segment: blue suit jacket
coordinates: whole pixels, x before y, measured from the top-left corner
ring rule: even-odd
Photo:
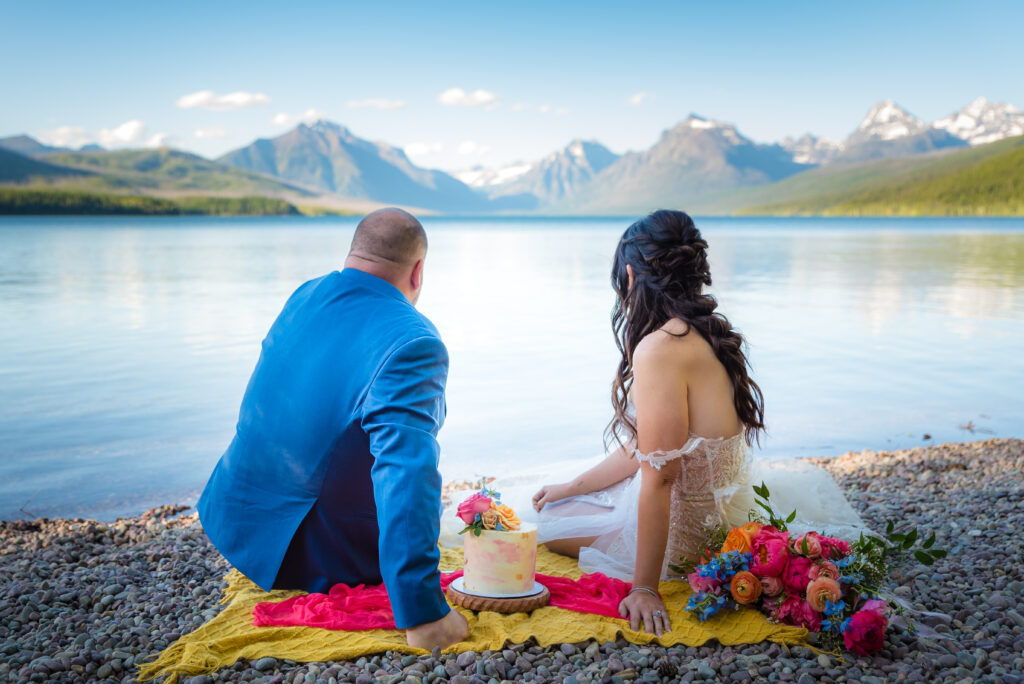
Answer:
[[[385,583],[400,629],[439,619],[450,610],[439,588],[438,553],[441,478],[437,468],[439,453],[436,437],[445,417],[444,392],[448,367],[448,354],[435,327],[391,284],[359,270],[345,269],[302,284],[291,296],[263,342],[262,353],[245,392],[234,439],[217,464],[196,507],[208,537],[231,564],[266,591],[273,587],[325,591],[335,583]]]

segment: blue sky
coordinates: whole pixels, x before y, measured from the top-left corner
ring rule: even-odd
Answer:
[[[164,143],[210,156],[286,131],[302,117],[320,116],[347,125],[356,135],[405,147],[417,164],[449,170],[538,158],[578,137],[597,139],[617,152],[649,147],[662,131],[692,113],[735,123],[743,134],[761,142],[809,132],[830,138],[844,138],[878,99],[893,99],[926,122],[938,119],[980,96],[1024,107],[1023,2],[850,3],[528,2],[361,3],[323,2],[52,2],[27,0],[0,6],[4,37],[0,44],[0,135],[25,133],[68,145],[97,140],[112,147]]]

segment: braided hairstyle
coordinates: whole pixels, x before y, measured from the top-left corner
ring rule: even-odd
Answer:
[[[660,328],[673,317],[683,320],[689,328],[680,337],[694,330],[709,343],[730,377],[734,393],[734,403],[739,418],[745,426],[745,439],[750,445],[765,428],[763,420],[763,397],[759,386],[748,375],[748,363],[743,351],[744,338],[717,309],[717,300],[701,290],[712,283],[706,252],[708,246],[690,216],[681,211],[658,210],[635,222],[625,231],[616,249],[610,281],[617,296],[611,320],[617,346],[622,356],[612,388],[612,401],[615,413],[606,430],[606,445],[612,438],[621,445],[636,437],[635,418],[627,412],[629,390],[633,379],[632,356],[637,345],[645,336]],[[634,286],[630,287],[626,265],[633,267]]]

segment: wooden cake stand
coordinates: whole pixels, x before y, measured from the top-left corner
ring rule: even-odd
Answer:
[[[547,605],[550,599],[550,591],[544,586],[541,591],[533,595],[511,598],[498,598],[479,596],[463,592],[450,585],[447,591],[447,598],[454,604],[475,611],[490,611],[507,614],[522,612],[529,612]]]

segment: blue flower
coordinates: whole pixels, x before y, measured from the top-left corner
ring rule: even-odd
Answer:
[[[847,618],[840,624],[840,632],[845,633],[849,628],[852,618]]]

